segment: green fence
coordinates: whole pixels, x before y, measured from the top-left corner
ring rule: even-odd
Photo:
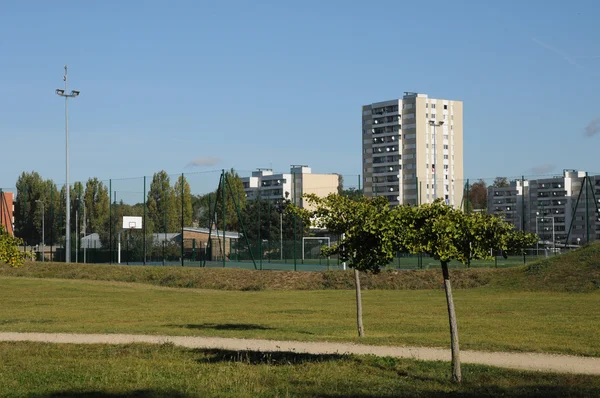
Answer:
[[[326,270],[345,267],[336,257],[326,258],[320,255],[320,247],[328,242],[334,244],[338,237],[310,229],[285,208],[289,204],[303,205],[300,178],[294,171],[280,173],[264,170],[209,170],[179,174],[156,173],[152,176],[105,180],[91,179],[74,183],[70,188],[70,234],[71,262],[94,263],[237,267],[256,269]],[[488,211],[503,217],[517,229],[537,233],[540,237],[540,243],[525,256],[495,256],[495,260],[472,262],[469,267],[505,267],[518,265],[536,258],[556,255],[600,238],[600,176],[579,175],[578,187],[564,209],[557,205],[563,199],[563,192],[552,187],[557,184],[552,176],[536,176],[501,179],[468,179],[454,182],[454,188],[462,188],[454,204],[468,211]],[[24,242],[24,250],[37,251],[41,262],[44,247],[44,260],[65,261],[66,214],[65,187],[43,179],[36,173],[23,173],[14,188],[2,188],[0,193],[11,193],[14,200],[14,231]],[[398,269],[423,269],[438,265],[426,256],[398,254],[388,267]],[[357,175],[346,175],[332,179],[344,185],[334,190],[353,197],[362,195],[362,178]],[[414,179],[403,182],[409,184],[414,183],[414,197],[419,204],[431,200],[431,181]],[[141,217],[144,227],[132,230],[123,225],[123,216]],[[325,192],[334,184],[330,182],[328,186],[313,186],[313,191]],[[385,195],[392,200],[397,193],[388,191]],[[0,211],[0,221],[11,218]],[[7,200],[3,200],[0,207],[8,207]],[[375,195],[384,194],[377,188]]]

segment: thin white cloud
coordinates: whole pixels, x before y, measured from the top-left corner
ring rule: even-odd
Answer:
[[[214,157],[209,156],[205,157],[199,157],[187,163],[185,167],[196,167],[211,166],[217,164],[220,160],[221,159]]]
[[[600,117],[598,117],[589,122],[585,129],[585,135],[589,137],[591,137],[595,135],[600,132]]]
[[[542,164],[532,167],[531,170],[532,174],[546,174],[551,172],[556,168],[555,164],[548,163],[546,164]]]
[[[574,57],[562,50],[549,44],[542,41],[536,38],[532,38],[532,39],[535,43],[548,50],[558,55],[562,58],[567,62],[573,65],[578,66],[582,66],[580,65],[579,65]]]

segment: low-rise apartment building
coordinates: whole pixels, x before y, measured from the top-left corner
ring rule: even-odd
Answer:
[[[326,196],[331,193],[337,193],[339,185],[339,174],[313,174],[310,167],[303,165],[298,166],[292,166],[289,173],[282,173],[274,174],[271,169],[258,169],[249,177],[242,178],[247,200],[255,200],[259,197],[264,200],[278,201],[288,199],[302,208],[305,204],[302,195],[312,193],[322,197]]]
[[[600,175],[590,176],[583,171],[571,170],[564,170],[563,175],[533,180],[513,180],[508,187],[488,187],[488,213],[502,215],[506,220],[514,224],[517,229],[537,233],[541,241],[559,244],[576,245],[600,239]]]

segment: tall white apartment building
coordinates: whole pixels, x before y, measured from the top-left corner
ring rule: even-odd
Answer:
[[[247,200],[254,200],[260,197],[263,200],[268,200],[275,201],[287,199],[301,207],[306,207],[302,195],[312,193],[322,197],[326,196],[331,193],[337,193],[339,184],[339,174],[313,174],[310,167],[303,165],[297,166],[292,166],[289,173],[284,173],[274,174],[271,169],[259,169],[253,172],[251,177],[242,178]]]
[[[385,196],[392,205],[429,203],[440,197],[452,206],[461,207],[463,198],[463,103],[459,101],[429,98],[426,94],[406,92],[402,98],[362,106],[363,187],[365,196]]]

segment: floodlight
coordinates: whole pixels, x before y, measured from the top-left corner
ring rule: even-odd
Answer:
[[[72,90],[71,93],[71,95],[75,97],[79,95],[80,93],[80,91],[74,90]]]
[[[64,90],[60,89],[56,89],[56,94],[61,96],[64,95]]]

